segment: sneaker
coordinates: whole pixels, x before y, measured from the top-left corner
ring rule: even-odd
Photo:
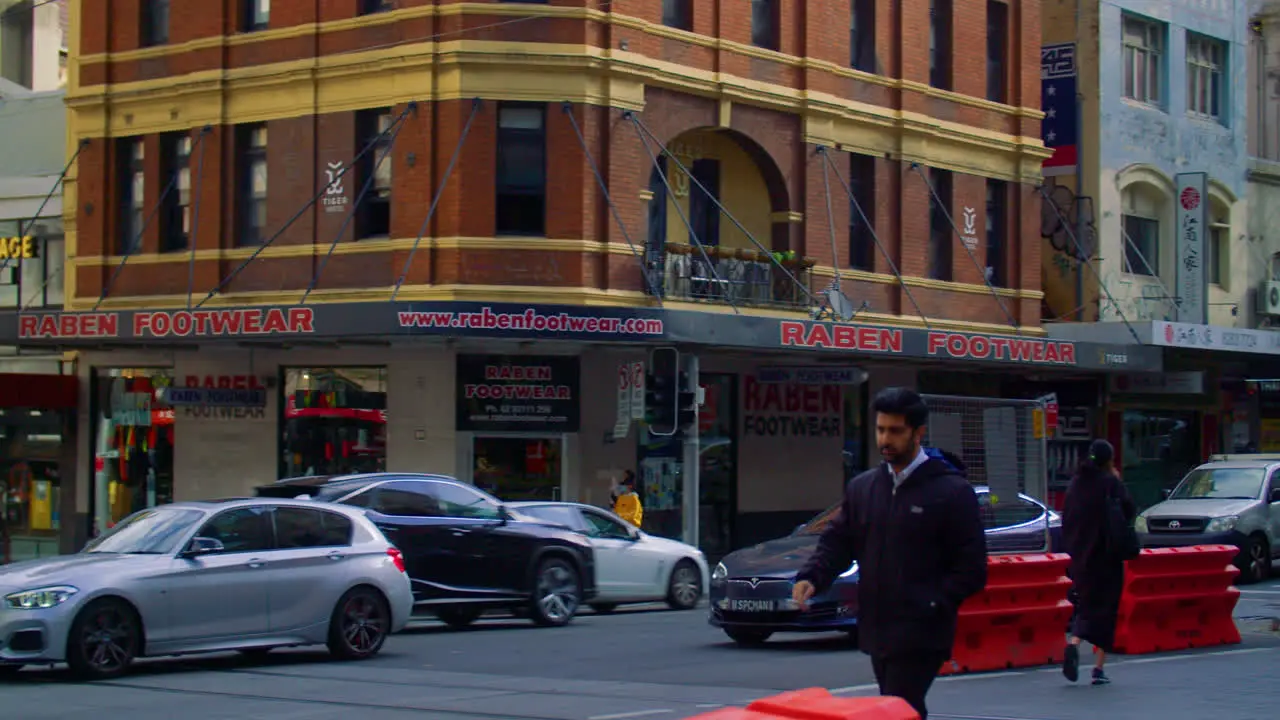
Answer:
[[[1112,681],[1107,676],[1102,668],[1095,668],[1092,673],[1092,685],[1103,685],[1108,684]]]
[[[1075,683],[1078,679],[1079,661],[1079,649],[1077,645],[1073,644],[1068,644],[1065,649],[1062,670],[1064,677],[1070,681]]]

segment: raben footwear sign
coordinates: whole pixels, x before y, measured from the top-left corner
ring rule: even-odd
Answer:
[[[1176,266],[1177,320],[1182,323],[1204,324],[1208,323],[1206,292],[1206,270],[1209,237],[1207,224],[1208,218],[1207,174],[1202,172],[1178,174],[1175,179],[1177,190],[1176,234]]]

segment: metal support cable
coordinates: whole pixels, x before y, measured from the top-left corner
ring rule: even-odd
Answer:
[[[727,285],[720,277],[715,265],[711,260],[703,244],[692,226],[691,222],[678,202],[672,203],[687,229],[691,243],[698,251],[706,263],[714,281],[721,286]],[[669,196],[675,196],[666,172],[662,168],[659,159],[646,139],[637,121],[632,113],[626,112],[623,117],[631,119],[638,138],[649,156],[655,172],[657,172]],[[731,293],[727,293],[725,299],[737,315],[741,312],[731,298]]]
[[[628,118],[657,144],[663,148],[663,152],[676,164],[678,169],[685,173],[693,184],[705,192],[711,200],[717,207],[747,238],[752,243],[763,253],[767,255],[773,264],[781,270],[809,299],[815,305],[821,304],[811,290],[807,287],[773,255],[772,251],[759,242],[727,208],[681,163],[639,119],[634,113],[628,111],[624,117]]]
[[[194,308],[199,308],[220,291],[255,260],[268,247],[277,239],[311,207],[317,202],[333,187],[340,183],[341,179],[396,126],[408,113],[407,108],[387,128],[372,139],[347,164],[306,203],[302,206],[268,239],[257,247],[253,253],[219,282]]]
[[[383,152],[376,155],[374,164],[363,184],[362,188],[355,198],[351,208],[335,235],[325,255],[316,269],[298,304],[304,305],[310,294],[317,286],[321,276],[332,256],[337,246],[358,212],[361,204],[376,180],[377,173],[382,164],[390,155],[400,132],[404,126],[402,120],[407,112],[416,108],[416,103],[410,103],[406,110],[397,121],[393,123],[394,129],[389,137],[387,146]]]
[[[1099,288],[1104,292],[1136,343],[1141,345],[1142,341],[1114,298],[1096,269],[1090,261],[1081,261],[1081,265],[1089,268],[1099,284]],[[1088,256],[1075,233],[1061,211],[1049,196],[1044,185],[1039,185],[1036,190],[1041,194],[1043,201],[1051,207],[1072,241],[1080,257],[1084,258]]]
[[[829,164],[826,160],[826,146],[819,146],[818,153],[824,156],[823,167],[823,177],[824,197],[827,215],[832,254],[833,272],[833,279],[829,291],[841,292],[841,277],[838,259],[838,251],[831,194],[830,177],[830,169]],[[851,321],[868,305],[864,302],[851,316],[843,321]],[[837,313],[833,304],[832,308],[833,318]],[[828,293],[828,304],[831,304],[831,297]]]
[[[92,310],[96,312],[109,294],[116,281],[123,271],[128,261],[134,254],[134,246],[140,246],[147,229],[156,216],[170,194],[176,188],[179,174],[175,171],[169,181],[151,209],[138,231],[134,240],[127,248],[115,270],[104,287]],[[193,151],[202,145],[206,135],[202,134],[196,139]]]
[[[453,153],[434,195],[428,211],[422,222],[412,247],[406,259],[403,269],[396,282],[389,301],[395,301],[402,286],[406,279],[409,272],[415,255],[435,213],[449,179],[458,161],[474,120],[482,106],[481,98],[473,98],[472,109],[463,128]]]
[[[1163,282],[1158,273],[1152,267],[1142,251],[1133,241],[1130,235],[1125,230],[1122,221],[1121,226],[1121,234],[1127,245],[1137,256],[1148,273],[1151,278],[1155,280],[1163,295],[1163,299],[1169,302],[1172,310],[1176,313],[1180,303],[1168,291],[1167,287]]]
[[[646,265],[643,257],[631,238],[612,198],[607,185],[586,143],[582,132],[572,112],[572,103],[565,101],[562,106],[562,110],[568,118],[608,207],[619,227],[623,236],[642,271],[642,277],[650,294],[661,302],[661,295],[657,291],[650,270]]]
[[[892,271],[898,282],[924,324],[926,329],[931,329],[929,321],[910,289],[896,264],[879,238],[865,212],[849,185],[831,159],[829,154],[824,147],[819,147],[819,153],[823,156],[848,196],[854,208],[870,231],[873,240]]]
[[[92,142],[86,138],[80,141],[75,152],[65,165],[39,206],[25,229],[27,232],[38,221],[45,208],[65,179],[67,175],[84,149]],[[4,262],[0,264],[0,272],[8,267],[13,258],[5,258]],[[19,220],[18,238],[25,237],[25,232]]]
[[[194,285],[197,244],[198,221],[202,190],[204,153],[204,144],[201,142],[199,155],[197,157],[197,170],[193,190],[191,233],[189,238],[190,246],[188,265],[188,280],[187,309],[191,310]],[[211,133],[213,128],[209,125],[202,127],[200,136],[202,137]]]
[[[912,162],[911,167],[923,180],[933,200],[942,211],[953,231],[957,240],[981,275],[986,286],[1000,308],[1006,316],[1016,334],[1022,334],[1017,320],[1004,303],[987,275],[986,270],[978,260],[972,250],[964,243],[962,235],[949,210],[923,172],[919,163]]]

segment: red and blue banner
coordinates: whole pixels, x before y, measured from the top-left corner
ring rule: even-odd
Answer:
[[[1042,46],[1041,52],[1042,110],[1046,113],[1041,125],[1042,139],[1046,147],[1053,150],[1054,154],[1042,164],[1045,175],[1074,174],[1077,163],[1079,128],[1077,105],[1077,80],[1076,47],[1074,42]]]

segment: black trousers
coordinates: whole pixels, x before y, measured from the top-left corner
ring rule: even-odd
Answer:
[[[927,720],[928,715],[925,700],[926,695],[947,657],[931,654],[882,657],[872,656],[872,667],[882,696],[899,696],[915,709],[921,720]]]

